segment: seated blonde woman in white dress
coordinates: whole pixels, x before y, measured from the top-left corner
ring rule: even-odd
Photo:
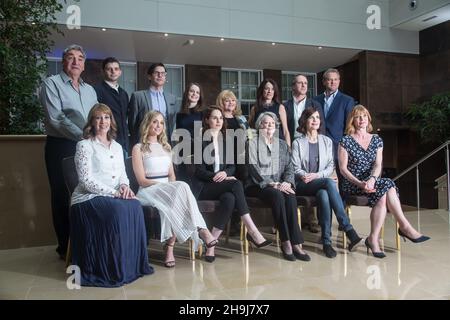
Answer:
[[[210,233],[198,208],[197,202],[190,189],[189,185],[181,181],[176,181],[171,155],[171,149],[166,138],[164,117],[159,111],[150,111],[145,116],[141,126],[141,142],[133,146],[132,155],[133,170],[140,187],[136,196],[142,205],[157,207],[161,218],[161,242],[166,241],[165,247],[166,251],[165,266],[170,268],[175,266],[175,259],[173,253],[173,247],[176,240],[182,243],[190,238],[194,240],[195,248],[198,248],[200,238],[205,241],[207,247],[214,247],[218,241]]]

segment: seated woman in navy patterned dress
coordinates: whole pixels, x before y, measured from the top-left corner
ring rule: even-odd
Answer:
[[[338,148],[338,156],[340,169],[344,179],[342,185],[343,193],[351,195],[364,195],[368,197],[369,201],[369,206],[372,208],[370,217],[371,225],[371,231],[365,243],[369,251],[369,248],[375,257],[380,258],[385,257],[385,253],[380,250],[379,241],[380,232],[386,216],[387,210],[392,213],[399,224],[398,234],[407,238],[415,243],[426,241],[430,238],[419,233],[407,220],[402,210],[397,188],[392,180],[387,178],[381,178],[383,143],[382,139],[376,134],[370,134],[372,129],[370,112],[363,105],[358,105],[353,110],[348,119],[346,129],[346,136],[343,137]]]

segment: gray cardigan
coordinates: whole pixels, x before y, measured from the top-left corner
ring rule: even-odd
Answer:
[[[267,146],[263,137],[260,136],[248,141],[247,148],[249,175],[246,186],[257,185],[262,189],[266,187],[271,183],[276,182],[289,182],[294,189],[295,187],[294,171],[288,147],[285,141],[274,137],[271,149]]]
[[[308,173],[309,163],[309,145],[308,138],[304,135],[294,140],[292,147],[292,160],[296,177],[301,177]],[[318,173],[320,178],[325,178],[329,177],[332,173],[334,169],[333,152],[333,144],[331,139],[324,135],[318,134],[319,154],[319,164]]]

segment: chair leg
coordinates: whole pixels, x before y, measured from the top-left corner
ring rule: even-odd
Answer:
[[[231,221],[232,220],[228,221],[226,229],[226,236],[225,243],[227,244],[229,243],[230,231],[231,225]]]
[[[191,239],[189,239],[189,248],[190,256],[190,260],[195,261],[195,252],[194,241]]]
[[[66,261],[65,259],[66,265],[66,269],[71,263],[72,254],[71,249],[71,243],[70,238],[69,236],[68,243],[66,254]]]
[[[300,230],[302,230],[301,215],[301,211],[300,207],[297,207],[298,222]]]
[[[347,205],[345,208],[346,213],[349,219],[350,224],[351,222],[351,207]],[[347,239],[346,235],[344,231],[342,231],[343,239],[343,247],[344,249],[347,248]]]
[[[276,235],[276,243],[279,248],[281,246],[279,232],[277,228]]]
[[[198,249],[198,254],[199,258],[201,258],[203,253],[203,247],[201,244]]]
[[[240,241],[245,241],[246,239],[246,235],[244,229],[246,229],[242,221],[241,220],[240,227]]]
[[[396,222],[396,227],[395,231],[396,237],[396,242],[397,250],[399,251],[401,250],[401,246],[400,243],[401,243],[400,239],[400,235],[398,234],[399,226],[398,222]]]
[[[249,243],[246,236],[248,231],[247,230],[247,229],[243,222],[241,220],[241,230],[243,230],[243,234],[244,248],[244,255],[248,255],[249,249]]]

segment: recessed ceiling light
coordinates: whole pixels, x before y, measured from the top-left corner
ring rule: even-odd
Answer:
[[[220,38],[220,41],[224,41],[225,39],[224,38]]]
[[[105,31],[106,31],[106,28],[103,28],[100,30]]]
[[[324,48],[322,46],[318,46],[318,50],[322,50]]]
[[[37,23],[33,22],[30,24],[34,25]]]
[[[422,22],[426,22],[436,18],[438,17],[435,15],[432,16],[422,20]]]
[[[168,37],[169,34],[168,33],[164,33],[164,36],[167,37]]]
[[[273,47],[274,46],[277,44],[274,42],[271,43]]]

